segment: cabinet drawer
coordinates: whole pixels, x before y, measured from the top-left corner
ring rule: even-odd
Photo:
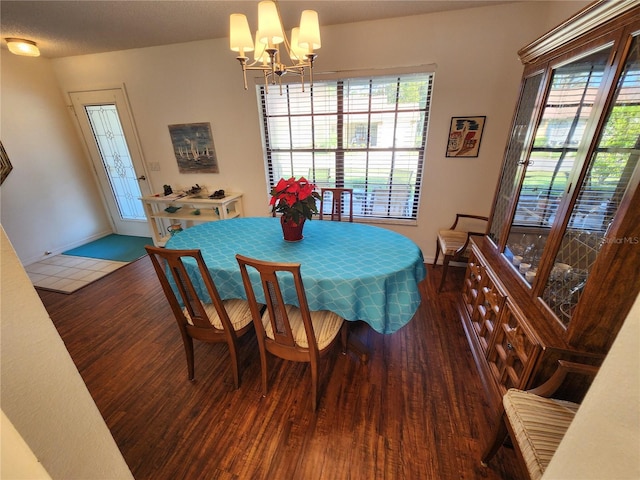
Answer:
[[[540,345],[536,338],[519,312],[507,301],[504,306],[501,318],[488,353],[488,360],[489,366],[502,394],[506,393],[509,388],[525,388],[527,381],[541,349]]]
[[[479,294],[483,273],[483,268],[476,256],[473,252],[469,259],[463,285],[462,294],[463,302],[468,314],[471,317],[475,308]]]
[[[485,269],[478,293],[477,304],[471,314],[471,322],[485,355],[487,354],[491,341],[505,303],[506,297],[498,287]]]

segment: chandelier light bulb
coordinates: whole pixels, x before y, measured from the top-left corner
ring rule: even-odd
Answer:
[[[298,41],[299,43],[299,27],[293,27],[291,34],[291,43],[290,47],[289,55],[292,61],[303,61],[305,58],[306,50],[300,47]]]
[[[310,54],[315,50],[320,48],[321,44],[319,28],[318,15],[316,11],[310,10],[304,10],[301,15],[300,26],[299,43],[301,47],[307,49]]]
[[[265,51],[266,45],[258,40],[260,35],[257,30],[255,36],[255,41],[254,60],[263,64],[264,65],[270,64],[270,59],[269,55]]]
[[[240,56],[244,56],[244,52],[249,52],[254,50],[253,41],[246,16],[242,14],[232,14],[230,17],[230,49],[236,52],[240,52]]]
[[[276,5],[272,0],[264,0],[258,4],[259,23],[258,28],[261,37],[260,41],[268,46],[273,46],[282,43],[284,40],[284,36]]]

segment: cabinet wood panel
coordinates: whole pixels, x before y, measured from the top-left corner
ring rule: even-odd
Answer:
[[[496,408],[508,388],[530,389],[546,381],[555,370],[559,359],[599,365],[607,353],[640,290],[640,121],[640,88],[640,5],[636,2],[601,2],[596,2],[518,53],[526,66],[490,217],[487,237],[471,240],[472,257],[464,280],[461,312],[463,325],[480,374],[491,402]],[[562,397],[579,402],[588,385],[570,379],[561,392]]]
[[[488,358],[489,367],[493,375],[498,381],[500,392],[503,396],[509,388],[525,388],[540,350],[540,343],[535,337],[526,320],[516,309],[512,302],[506,302],[497,331],[494,337]]]

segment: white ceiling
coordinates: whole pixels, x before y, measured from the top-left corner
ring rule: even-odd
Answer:
[[[0,30],[3,38],[12,37],[25,38],[37,42],[43,57],[52,58],[227,37],[228,33],[228,18],[231,13],[245,13],[252,27],[257,28],[257,0],[181,0],[0,0]],[[312,9],[318,11],[321,26],[413,15],[507,3],[514,1],[491,0],[328,0],[279,0],[284,25],[288,29],[298,24],[301,10]]]

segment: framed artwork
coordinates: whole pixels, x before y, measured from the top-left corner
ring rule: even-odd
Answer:
[[[446,157],[478,157],[486,116],[477,116],[473,117],[452,117],[451,121],[448,141],[447,146]]]
[[[0,185],[2,184],[13,168],[6,152],[1,141],[0,142]]]
[[[174,153],[180,173],[219,173],[219,169],[212,134],[210,123],[192,123],[190,124],[183,124],[169,125],[168,127],[173,147]]]

